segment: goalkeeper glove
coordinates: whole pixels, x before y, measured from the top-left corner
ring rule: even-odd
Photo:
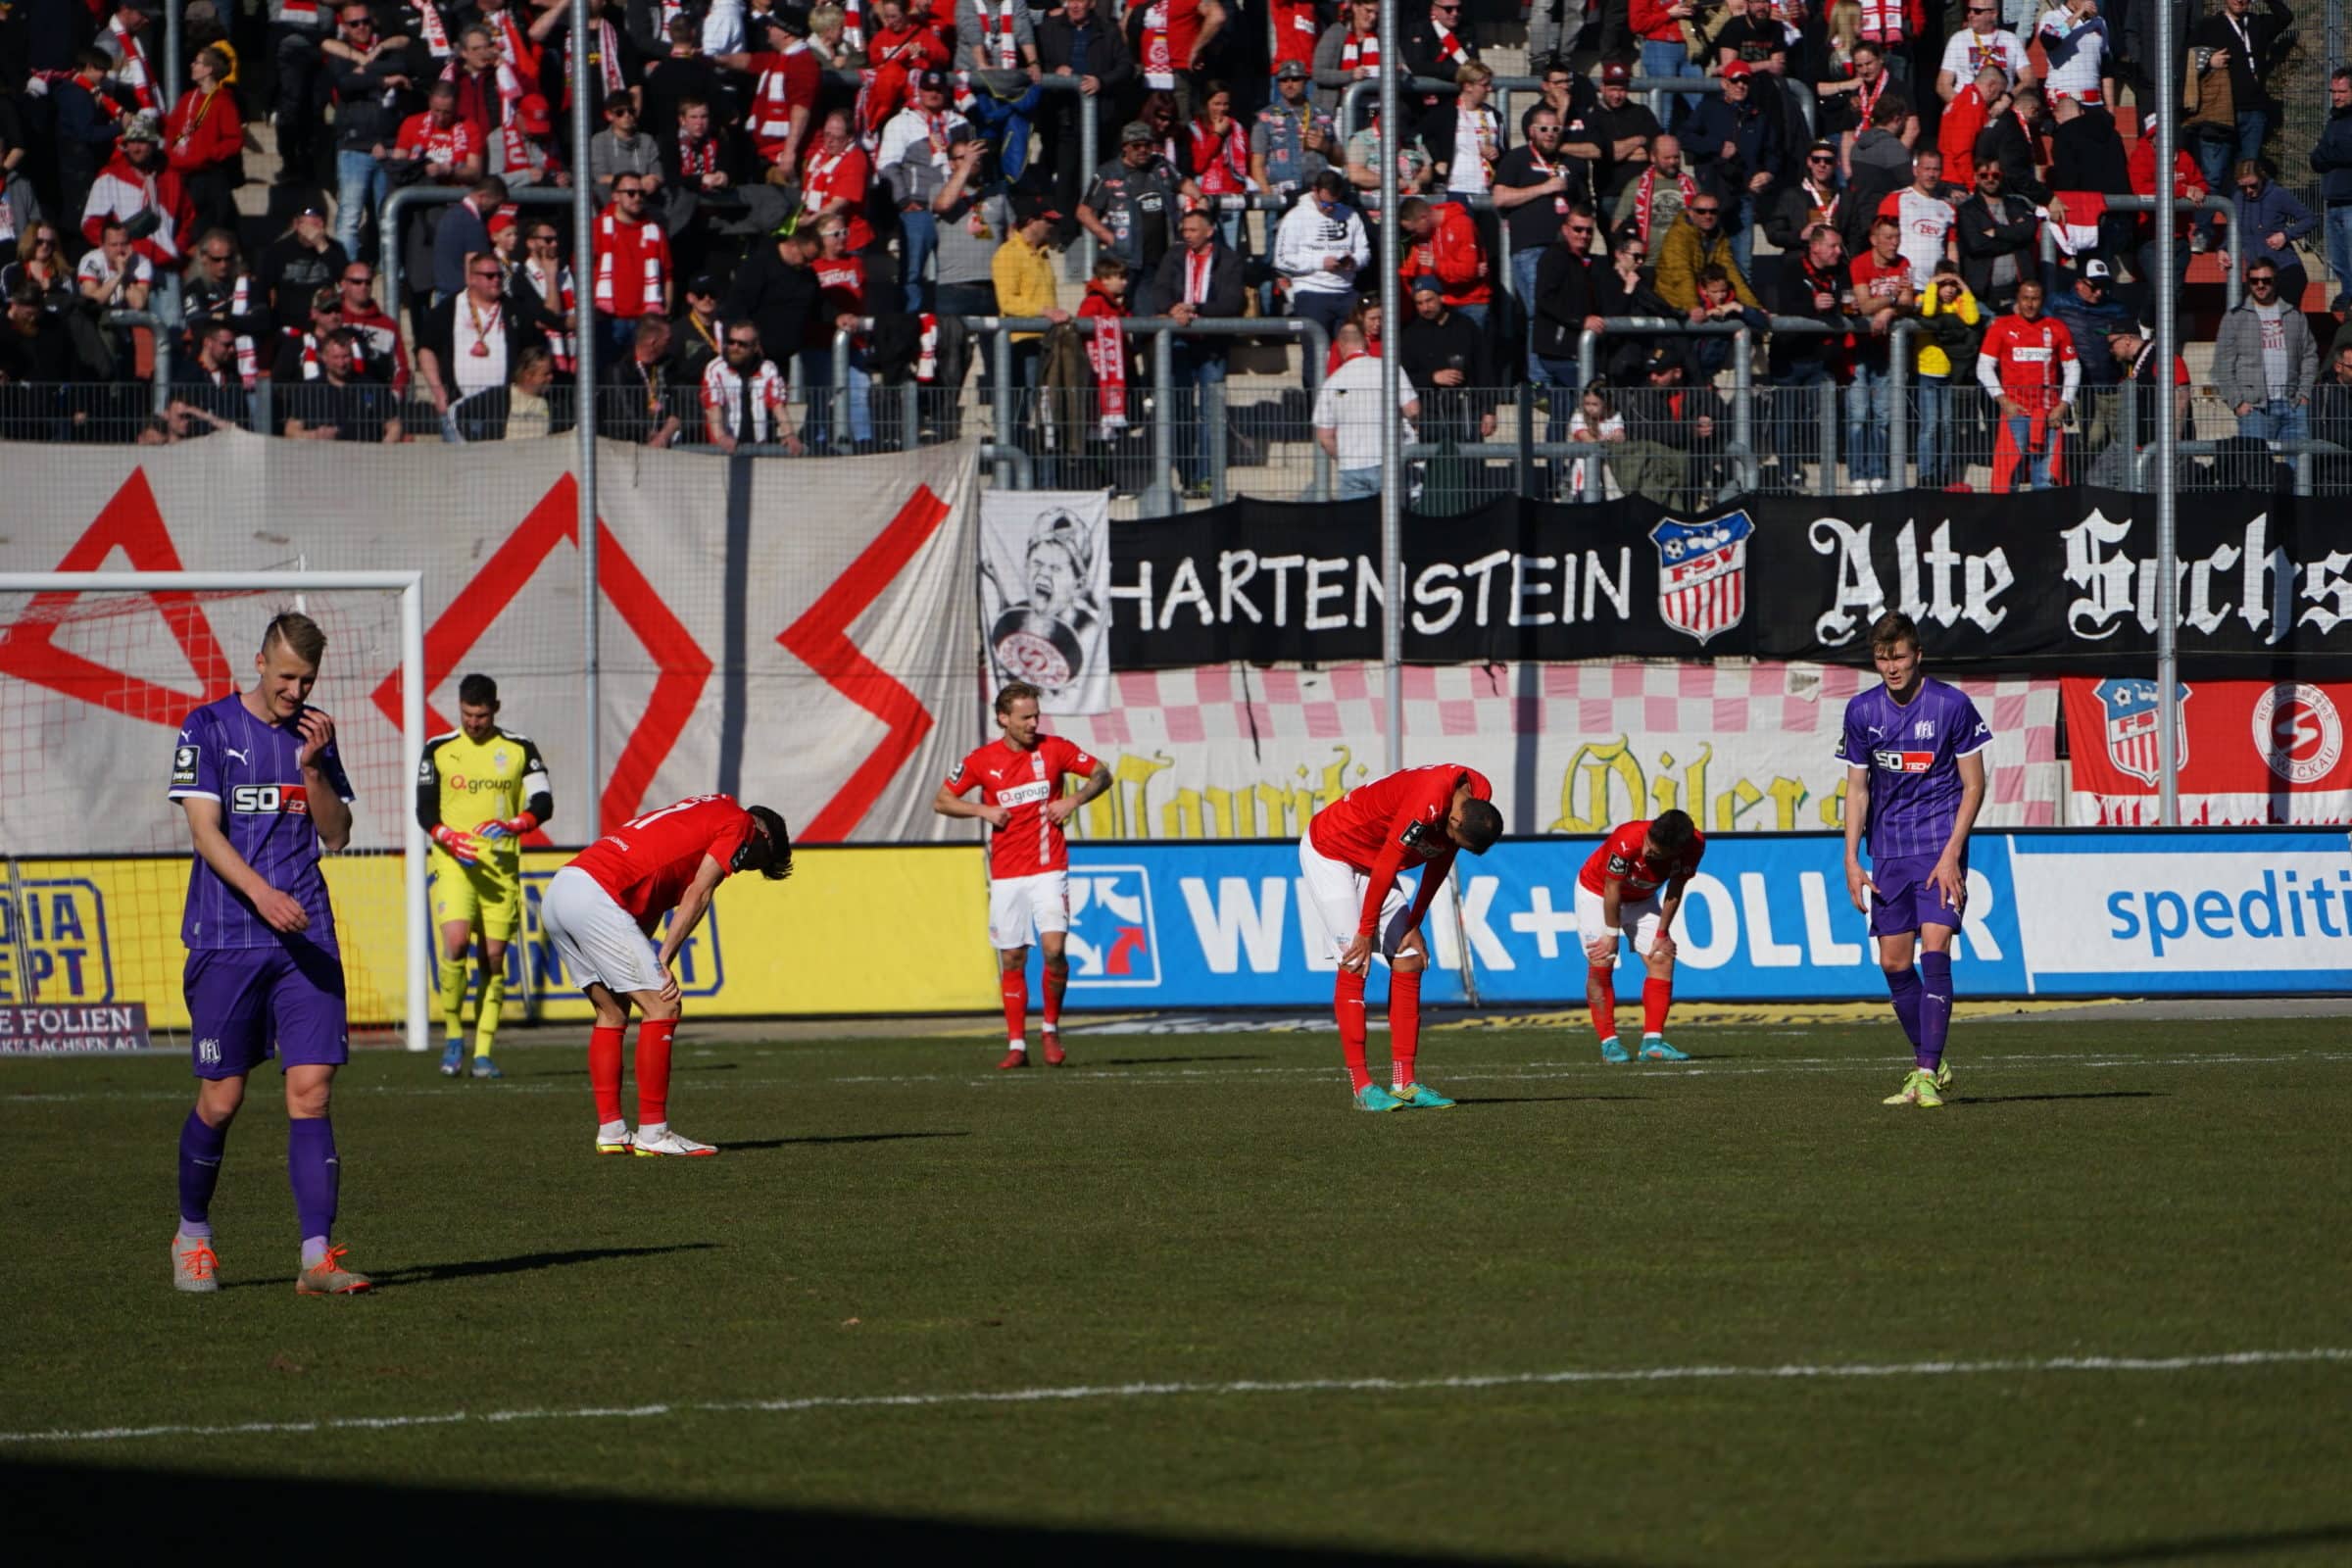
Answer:
[[[482,838],[494,841],[510,838],[517,839],[536,829],[539,824],[535,815],[527,810],[513,818],[489,821],[481,825],[478,831]]]
[[[479,842],[470,834],[453,828],[445,824],[435,824],[430,835],[432,841],[462,863],[469,865],[477,862],[481,850]]]

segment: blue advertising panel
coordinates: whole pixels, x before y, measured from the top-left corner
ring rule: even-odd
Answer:
[[[2236,831],[1982,833],[1972,841],[1966,915],[1955,950],[1955,982],[1963,997],[2352,992],[2352,853],[2333,831]],[[1331,1000],[1332,950],[1302,890],[1295,842],[1191,843],[1072,846],[1069,1006],[1076,1008],[1321,1006]],[[1886,994],[1864,916],[1847,897],[1839,836],[1740,834],[1712,838],[1678,923],[1677,998],[1698,1000],[1876,1001]],[[1433,1004],[1465,1000],[1465,963],[1482,1004],[1574,1004],[1583,1000],[1586,966],[1575,927],[1577,874],[1596,839],[1511,840],[1456,863],[1457,887],[1439,899],[1426,923],[1435,962],[1422,994]],[[1619,990],[1637,994],[1642,971],[1628,951],[1619,959]],[[1376,973],[1369,993],[1381,1001],[1386,982]]]

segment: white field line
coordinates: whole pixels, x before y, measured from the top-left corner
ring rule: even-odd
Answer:
[[[2159,1356],[2089,1356],[1838,1364],[1696,1365],[1428,1377],[1200,1382],[1155,1382],[890,1395],[788,1396],[753,1399],[468,1411],[201,1425],[181,1424],[0,1432],[0,1445],[101,1444],[167,1438],[305,1434],[451,1426],[751,1413],[784,1414],[822,1410],[869,1410],[1115,1401],[1183,1397],[1478,1392],[1503,1389],[1694,1382],[1841,1380],[2081,1373],[2122,1375],[2352,1362],[2352,1348],[2324,1348]]]
[[[994,1073],[865,1074],[817,1077],[771,1076],[730,1079],[715,1086],[729,1090],[835,1085],[952,1085],[972,1089],[1016,1089],[1021,1083],[1099,1084],[1186,1087],[1194,1080],[1227,1081],[1238,1078],[1330,1078],[1344,1075],[1337,1062],[1328,1065],[1139,1067],[1011,1075]],[[1900,1070],[1900,1062],[1890,1055],[1887,1061],[1853,1058],[1792,1058],[1751,1065],[1582,1063],[1505,1071],[1484,1070],[1520,1064],[1463,1062],[1457,1067],[1436,1066],[1432,1077],[1445,1083],[1505,1083],[1614,1076],[1652,1083],[1670,1078],[1868,1073]],[[1972,1075],[1981,1069],[2054,1065],[2090,1070],[2352,1061],[2352,1052],[2229,1053],[2132,1055],[2110,1053],[2033,1053],[1990,1054],[1952,1052],[1956,1071]],[[0,1094],[0,1106],[89,1102],[177,1102],[189,1099],[181,1089]],[[386,1085],[341,1084],[337,1096],[439,1097],[466,1092],[446,1084],[421,1083]],[[517,1082],[510,1078],[489,1094],[499,1097],[529,1095],[585,1096],[585,1085]]]

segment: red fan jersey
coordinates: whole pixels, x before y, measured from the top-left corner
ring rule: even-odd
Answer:
[[[1981,357],[1992,362],[2002,393],[2032,413],[2047,414],[2063,400],[2068,368],[2078,360],[2071,333],[2065,323],[2045,315],[2031,321],[2015,314],[1998,318],[1987,330],[1980,348]]]
[[[1376,929],[1381,906],[1400,871],[1410,862],[1426,867],[1411,914],[1417,923],[1448,870],[1458,850],[1446,831],[1456,789],[1466,782],[1477,800],[1492,800],[1492,785],[1482,773],[1456,764],[1440,764],[1402,770],[1354,789],[1312,817],[1307,837],[1317,853],[1366,872],[1370,879],[1360,932],[1367,935]]]
[[[662,915],[674,908],[708,856],[732,874],[734,857],[758,828],[749,812],[728,796],[715,794],[690,798],[633,818],[582,851],[570,863],[588,873],[648,932]]]
[[[1012,813],[1005,826],[992,831],[990,842],[991,878],[1004,879],[1067,869],[1068,850],[1062,827],[1049,819],[1044,808],[1058,789],[1062,775],[1089,777],[1102,764],[1063,737],[1042,734],[1033,750],[1019,751],[1002,739],[974,751],[951,772],[945,787],[958,797],[978,788],[983,804],[1003,806]]]
[[[1690,845],[1678,857],[1662,861],[1650,859],[1644,853],[1650,820],[1637,820],[1617,826],[1585,862],[1580,873],[1580,886],[1595,894],[1604,894],[1606,880],[1613,877],[1623,882],[1622,898],[1630,902],[1646,898],[1665,884],[1695,871],[1704,854],[1705,835],[1695,832]]]

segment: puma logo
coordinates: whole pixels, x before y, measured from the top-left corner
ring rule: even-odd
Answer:
[[[240,751],[233,749],[223,748],[224,755],[239,762],[249,764],[249,751]]]

